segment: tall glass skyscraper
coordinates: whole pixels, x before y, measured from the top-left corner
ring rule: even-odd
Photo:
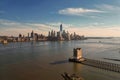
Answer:
[[[60,32],[62,32],[62,23],[60,26]]]

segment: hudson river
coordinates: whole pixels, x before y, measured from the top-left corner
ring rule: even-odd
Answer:
[[[0,44],[0,80],[64,80],[61,75],[62,73],[66,72],[70,74],[71,74],[75,73],[81,77],[85,80],[120,80],[120,73],[109,71],[85,65],[79,64],[81,63],[76,63],[68,62],[68,58],[73,56],[73,48],[77,48],[78,47],[82,48],[83,53],[83,57],[100,60],[106,61],[108,62],[120,64],[120,38],[113,38],[111,39],[92,39],[77,41],[67,41],[45,42],[32,42],[34,43],[28,42],[10,43],[6,45],[4,45]],[[105,58],[114,59],[118,59],[118,61],[109,60],[103,59]]]

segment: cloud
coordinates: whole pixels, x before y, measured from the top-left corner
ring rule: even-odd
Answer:
[[[60,22],[55,22],[57,23],[46,23],[49,25],[53,28],[57,30],[59,30],[60,23],[61,24],[62,24],[63,27],[64,25],[63,29],[67,29],[72,26],[74,26],[72,24],[68,24]]]
[[[0,28],[3,29],[16,28],[26,28],[26,25],[22,24],[21,23],[8,20],[4,20],[0,19]]]
[[[32,28],[41,30],[46,31],[48,31],[50,28],[50,26],[45,24],[35,23],[27,23],[25,24]]]
[[[26,35],[27,35],[27,33],[32,31],[33,29],[34,31],[35,32],[39,34],[41,34],[41,33],[45,35],[48,35],[48,31],[55,30],[55,31],[59,31],[59,28],[60,24],[63,24],[65,30],[66,29],[71,26],[69,25],[71,24],[60,23],[62,22],[50,23],[43,24],[41,23],[27,23],[19,22],[8,20],[0,19],[0,34],[5,35],[12,36],[10,35],[17,36],[18,36],[19,33]]]
[[[73,15],[80,16],[87,13],[103,13],[104,11],[99,10],[95,9],[91,9],[77,8],[66,8],[58,11],[59,14],[68,15]]]
[[[95,5],[97,9],[98,8],[99,9],[107,12],[112,11],[120,11],[120,6],[112,5],[107,4],[103,4],[101,5]]]
[[[87,27],[81,27],[83,28],[77,27],[72,27],[67,30],[72,33],[75,32],[81,35],[90,36],[97,36],[102,37],[100,36],[105,37],[120,37],[119,35],[120,33],[120,27],[118,26],[113,26],[109,27],[111,26],[107,27],[109,26],[100,27],[102,26],[91,28],[91,25],[90,27],[86,26]]]
[[[95,19],[93,18],[97,19],[101,19],[104,15],[105,13],[105,15],[109,14],[116,15],[117,13],[117,17],[120,12],[120,6],[116,5],[102,4],[100,5],[94,5],[94,9],[80,8],[67,8],[59,10],[58,13],[62,15],[78,16],[80,16],[92,18]]]
[[[103,27],[105,23],[95,22],[89,25],[96,27],[97,26],[102,26]]]
[[[36,29],[40,28],[49,29],[48,25],[37,23],[25,23],[12,21],[8,20],[4,20],[0,19],[0,28],[17,28],[18,29],[23,28],[28,29],[26,28]]]
[[[9,35],[9,36],[12,35],[16,36],[20,33],[25,35],[26,34],[29,32],[31,32],[33,30],[37,33],[41,34],[42,33],[47,34],[49,30],[49,26],[44,24],[36,23],[24,23],[7,20],[4,20],[0,19],[0,34]]]
[[[20,33],[26,36],[27,36],[27,33],[30,33],[33,29],[35,33],[41,34],[41,33],[45,35],[48,35],[48,31],[52,30],[52,29],[56,31],[59,31],[59,26],[61,23],[62,22],[50,23],[43,24],[39,23],[24,23],[7,20],[4,20],[0,19],[0,35],[5,35],[9,36],[13,35],[14,36],[18,36],[19,32]],[[100,23],[96,22],[94,23],[88,24],[84,26],[76,26],[69,24],[62,23],[63,25],[63,29],[65,29],[65,30],[70,32],[68,33],[72,33],[76,32],[78,34],[88,36],[120,36],[119,33],[120,35],[120,27],[118,25],[114,26],[105,26],[104,23]]]

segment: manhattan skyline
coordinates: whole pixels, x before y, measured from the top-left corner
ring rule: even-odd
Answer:
[[[4,35],[9,36],[13,35],[14,36],[18,36],[19,33],[26,35],[27,35],[27,33],[33,30],[38,33],[48,35],[48,31],[53,30],[57,31],[60,29],[58,28],[60,24],[63,24],[63,30],[66,30],[72,33],[75,32],[76,32],[81,35],[89,36],[108,37],[120,37],[120,14],[119,16],[120,10],[120,0],[73,0],[62,0],[58,1],[54,0],[47,1],[49,0],[0,0],[0,35]]]

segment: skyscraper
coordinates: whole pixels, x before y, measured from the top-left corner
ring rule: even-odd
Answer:
[[[34,37],[34,33],[32,29],[31,36],[32,39]]]
[[[60,26],[60,32],[62,32],[62,23]]]

